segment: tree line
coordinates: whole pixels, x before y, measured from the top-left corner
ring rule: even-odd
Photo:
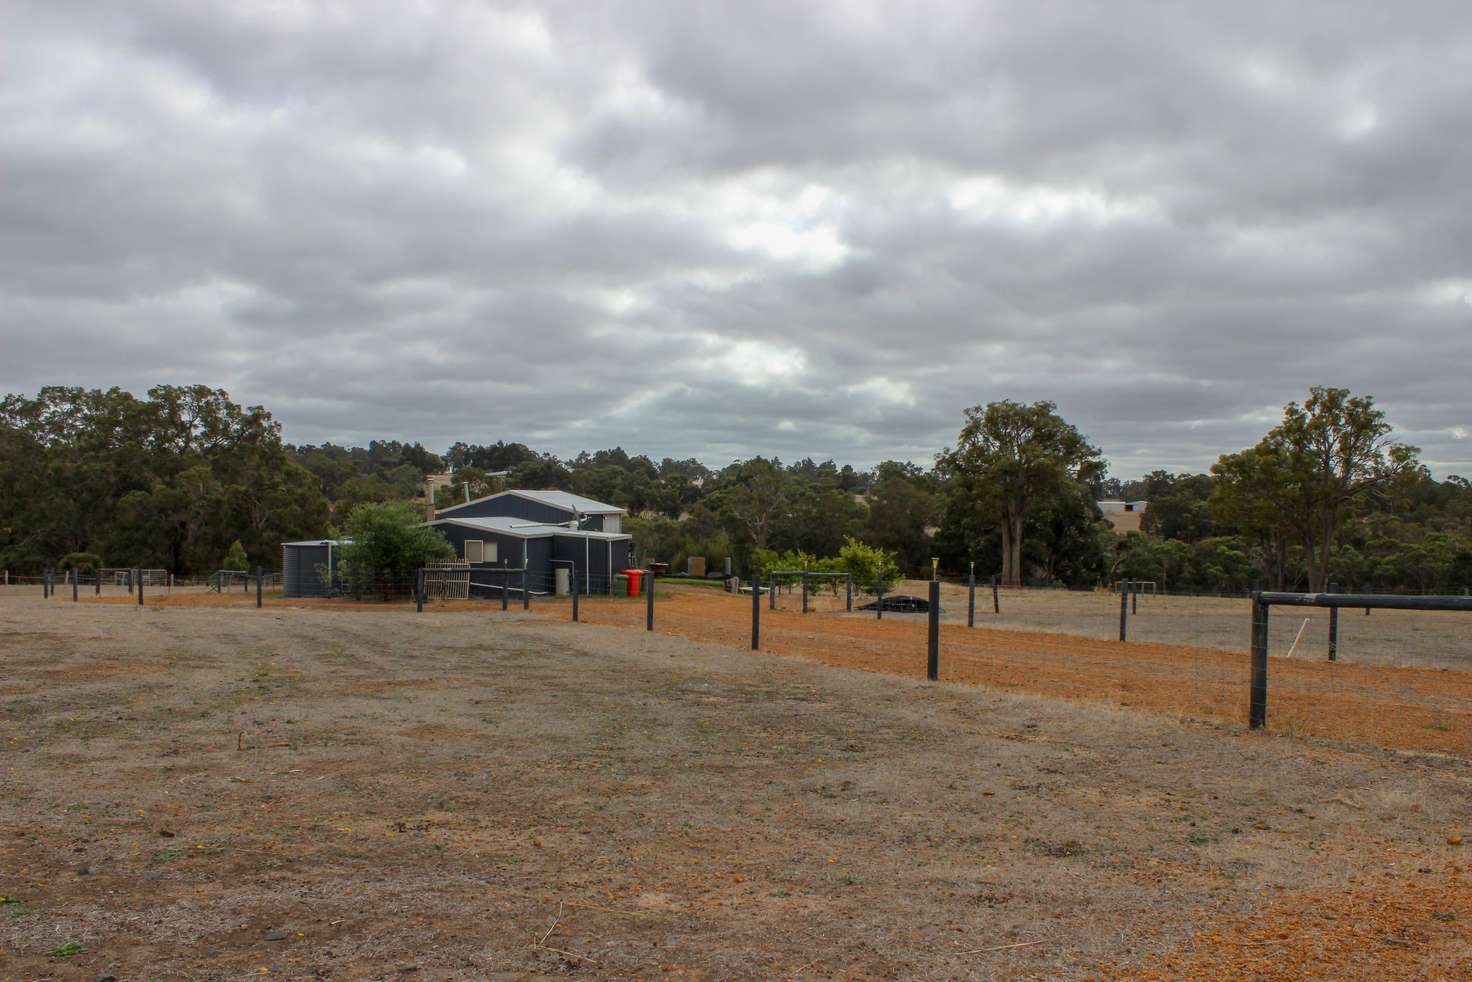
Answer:
[[[884,551],[905,575],[926,575],[934,558],[948,574],[1000,575],[1005,583],[1088,587],[1127,578],[1154,580],[1162,589],[1235,593],[1249,588],[1455,591],[1472,584],[1472,486],[1458,476],[1436,482],[1420,463],[1416,449],[1398,442],[1373,399],[1336,388],[1315,388],[1253,447],[1222,455],[1207,473],[1153,473],[1129,482],[1110,477],[1103,455],[1048,402],[997,401],[965,410],[956,441],[926,464],[892,460],[864,470],[833,462],[758,456],[713,469],[694,459],[653,458],[614,447],[563,459],[516,442],[457,443],[441,453],[400,441],[371,441],[367,447],[288,444],[268,410],[237,405],[223,389],[157,386],[140,398],[124,391],[53,387],[0,401],[0,566],[34,572],[72,553],[94,553],[104,564],[162,567],[186,574],[220,569],[237,540],[252,565],[279,566],[281,542],[339,534],[357,505],[415,500],[429,475],[453,470],[451,482],[436,493],[439,507],[513,487],[564,489],[626,508],[640,557],[683,567],[686,556],[729,557],[743,575],[782,554],[835,558],[853,542]],[[1148,501],[1141,532],[1117,536],[1096,505],[1104,496]]]

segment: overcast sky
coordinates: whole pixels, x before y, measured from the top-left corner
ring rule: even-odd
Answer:
[[[1205,467],[1220,453],[1253,444],[1314,383],[1372,394],[1439,476],[1472,470],[1472,3],[1444,2],[820,2],[492,3],[0,0],[0,390],[203,382],[273,411],[293,442],[515,440],[563,454],[609,446],[718,464],[759,452],[868,465],[888,457],[925,461],[956,436],[964,407],[1002,398],[1051,400],[1108,455],[1115,475]]]

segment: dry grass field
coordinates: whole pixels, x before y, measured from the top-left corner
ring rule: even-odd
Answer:
[[[491,605],[377,606],[181,595],[149,604],[45,601],[28,588],[0,593],[0,979],[485,978],[799,979],[1134,978],[1465,978],[1472,974],[1472,859],[1460,844],[1472,790],[1466,754],[1378,750],[1367,737],[1292,738],[1162,710],[1147,699],[1122,709],[1116,691],[1033,693],[1069,685],[1067,646],[1097,682],[1130,666],[1095,642],[1020,631],[976,632],[975,666],[1035,659],[1033,678],[979,677],[929,685],[908,660],[918,624],[780,612],[766,619],[763,653],[751,654],[739,626],[750,600],[675,591],[659,598],[659,632],[645,634],[640,604],[590,601],[581,625],[557,602],[504,614]],[[965,627],[947,626],[942,643],[959,672]],[[1463,711],[1465,695],[1437,693],[1449,713]],[[1147,668],[1154,645],[1125,646]]]

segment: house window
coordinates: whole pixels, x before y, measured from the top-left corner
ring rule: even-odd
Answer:
[[[602,530],[606,533],[612,533],[616,534],[621,532],[621,516],[617,515],[608,515],[604,517]]]
[[[465,561],[476,564],[488,562],[495,562],[496,543],[492,542],[488,544],[481,540],[465,540],[463,544],[463,557]]]

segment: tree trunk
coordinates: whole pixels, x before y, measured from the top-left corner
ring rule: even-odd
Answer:
[[[1022,515],[1009,506],[1001,528],[1002,542],[1003,564],[1001,580],[1004,586],[1021,586],[1021,565]]]

